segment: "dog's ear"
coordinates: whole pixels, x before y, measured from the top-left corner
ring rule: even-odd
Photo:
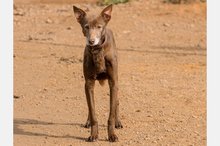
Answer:
[[[105,8],[101,13],[101,15],[105,21],[108,21],[106,22],[110,21],[111,17],[112,8],[113,4],[111,4]]]
[[[76,7],[77,6],[73,6],[73,8],[74,14],[76,18],[79,23],[83,20],[86,15],[86,12],[81,9]]]

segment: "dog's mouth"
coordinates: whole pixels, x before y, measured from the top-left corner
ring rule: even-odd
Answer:
[[[96,38],[94,39],[87,39],[87,45],[92,46],[90,47],[98,45],[100,41],[101,40]]]
[[[88,45],[94,49],[102,48],[106,43],[107,41],[107,35],[105,33],[104,40],[103,38],[102,44],[99,45],[98,43],[94,45],[92,44],[93,45],[89,44],[91,45]],[[99,39],[99,41],[100,41],[100,40]]]
[[[101,45],[95,44],[97,45],[93,44],[89,44],[90,47],[97,47]]]

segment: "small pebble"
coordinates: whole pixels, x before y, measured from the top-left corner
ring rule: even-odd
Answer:
[[[13,56],[13,57],[17,57],[18,55],[14,53]]]
[[[170,27],[170,24],[166,23],[164,23],[163,26],[168,27]]]
[[[16,99],[21,97],[19,96],[14,95],[14,99],[15,97]]]
[[[47,19],[45,22],[49,24],[53,23],[54,22],[50,19]]]

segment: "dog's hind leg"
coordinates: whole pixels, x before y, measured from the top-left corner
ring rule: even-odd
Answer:
[[[86,123],[84,127],[86,128],[90,128],[90,124],[89,111],[88,113],[88,117]]]
[[[115,117],[116,109],[117,99],[118,89],[118,85],[117,81],[113,80],[114,79],[109,79],[110,93],[110,112],[108,122],[108,133],[109,141],[113,142],[118,141],[118,138],[114,131],[115,125]]]

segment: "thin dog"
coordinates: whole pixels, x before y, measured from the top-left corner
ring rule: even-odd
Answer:
[[[113,142],[118,141],[118,138],[114,131],[114,128],[123,128],[119,116],[119,112],[118,89],[118,70],[117,51],[115,42],[112,31],[106,27],[111,18],[112,4],[111,4],[102,11],[100,15],[94,15],[88,16],[85,11],[81,9],[74,6],[73,7],[74,14],[77,20],[80,24],[82,28],[83,33],[86,38],[86,46],[84,52],[83,66],[83,70],[85,81],[85,92],[87,101],[88,109],[89,109],[88,118],[85,127],[91,127],[91,135],[88,139],[88,141],[93,141],[97,140],[98,136],[98,122],[95,113],[94,90],[95,80],[98,80],[103,87],[105,79],[107,79],[109,84],[110,90],[110,112],[108,122],[108,137],[109,141]]]

